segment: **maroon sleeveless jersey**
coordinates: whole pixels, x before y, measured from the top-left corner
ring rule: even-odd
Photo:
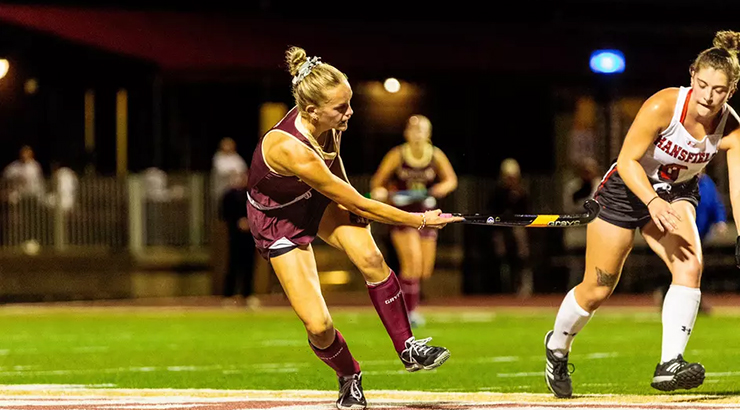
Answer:
[[[264,160],[262,150],[263,136],[259,141],[252,157],[247,189],[248,195],[247,211],[250,226],[257,250],[264,258],[269,259],[270,250],[276,250],[308,245],[315,238],[323,213],[331,200],[313,189],[295,176],[282,176],[271,170]],[[324,146],[320,146],[314,138],[302,132],[296,124],[300,121],[298,109],[295,107],[267,133],[276,131],[290,135],[305,144],[322,158],[334,174],[342,175],[338,159],[341,133],[331,129],[326,137]]]
[[[396,169],[390,182],[394,190],[399,191],[413,190],[426,191],[437,182],[437,175],[434,167],[433,160],[434,147],[431,144],[425,148],[424,155],[420,158],[413,158],[409,145],[405,143],[399,147],[401,158],[401,165]],[[408,212],[422,212],[431,209],[422,202],[418,202],[398,207]]]

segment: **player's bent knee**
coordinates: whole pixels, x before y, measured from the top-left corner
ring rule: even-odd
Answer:
[[[697,258],[690,258],[690,259],[679,264],[673,267],[673,283],[689,287],[697,287],[699,286],[703,270],[703,266]]]
[[[422,272],[419,265],[409,264],[401,264],[401,273],[405,278],[416,279],[420,279],[422,275]]]
[[[327,340],[333,337],[334,331],[333,322],[330,317],[322,320],[310,320],[305,323],[305,327],[307,332],[312,339],[321,340]]]
[[[363,252],[356,258],[355,262],[357,266],[360,270],[367,270],[380,269],[384,264],[384,259],[382,255],[379,250],[375,249],[368,249]]]
[[[604,286],[589,286],[582,294],[582,301],[579,297],[579,303],[583,303],[583,308],[588,311],[593,311],[599,308],[609,297],[613,293],[613,288]]]

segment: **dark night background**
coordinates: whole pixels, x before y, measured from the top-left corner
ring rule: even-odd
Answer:
[[[647,95],[664,87],[688,83],[688,67],[697,53],[710,45],[715,30],[738,29],[738,2],[598,1],[585,2],[513,3],[448,3],[429,7],[421,2],[255,1],[230,6],[217,2],[185,4],[165,1],[131,2],[92,1],[3,3],[0,7],[0,52],[9,58],[14,68],[0,87],[0,163],[8,164],[23,144],[33,145],[46,171],[51,160],[61,160],[79,170],[90,161],[101,175],[115,173],[115,91],[121,87],[129,91],[129,170],[135,172],[153,165],[169,171],[208,169],[218,141],[225,136],[236,138],[241,155],[249,156],[258,136],[258,108],[267,101],[291,103],[290,78],[281,64],[287,46],[298,45],[347,72],[358,96],[357,84],[392,76],[418,86],[421,91],[414,109],[433,120],[435,143],[445,150],[460,174],[494,176],[501,158],[517,157],[526,173],[549,174],[555,169],[553,117],[556,112],[572,110],[562,92],[596,93],[603,84],[588,68],[588,55],[595,48],[618,48],[626,54],[627,70],[613,86],[624,94]],[[350,174],[372,173],[387,149],[400,142],[402,121],[378,124],[366,99],[354,98],[355,115],[344,138],[343,153]],[[92,157],[84,152],[82,95],[87,88],[96,90],[96,151]],[[33,77],[39,80],[39,90],[34,96],[23,93],[23,81]]]
[[[445,151],[461,180],[459,196],[439,206],[457,212],[478,212],[505,157],[518,159],[538,211],[561,212],[560,186],[572,159],[564,149],[572,135],[577,101],[590,100],[599,111],[591,135],[602,148],[600,163],[604,171],[612,153],[609,149],[607,129],[606,101],[640,101],[662,88],[689,85],[689,66],[719,30],[740,30],[740,1],[611,0],[531,2],[431,2],[378,0],[369,2],[260,0],[237,3],[164,1],[101,1],[0,2],[0,57],[10,60],[10,72],[0,82],[0,168],[16,159],[21,145],[31,145],[48,178],[55,160],[83,175],[122,176],[117,166],[116,93],[124,88],[128,94],[128,172],[137,173],[153,166],[180,177],[208,172],[219,141],[226,136],[236,140],[239,153],[248,160],[260,135],[260,109],[267,101],[293,105],[283,57],[289,45],[300,46],[346,73],[354,90],[354,115],[343,138],[342,155],[349,175],[361,177],[373,173],[388,149],[402,142],[403,124],[410,114],[425,114],[433,123],[433,142]],[[465,293],[502,291],[490,283],[498,271],[491,258],[491,234],[487,227],[455,226],[441,232],[440,243],[453,251],[439,258],[437,268],[463,272]],[[565,292],[572,261],[582,261],[580,245],[566,247],[563,230],[527,230],[533,242],[536,292]],[[623,279],[623,288],[632,291],[653,291],[652,278],[667,275],[659,260],[643,248],[634,251],[639,282]],[[588,64],[592,50],[618,48],[626,57],[626,72],[615,76],[593,75]],[[165,208],[150,221],[152,226],[178,226],[189,233],[184,210]],[[94,151],[85,146],[85,92],[95,94]],[[715,247],[713,275],[721,271],[736,284],[735,267],[717,267],[733,246]],[[380,85],[388,76],[402,80],[404,91],[391,96]],[[30,94],[25,87],[34,78],[39,88]]]

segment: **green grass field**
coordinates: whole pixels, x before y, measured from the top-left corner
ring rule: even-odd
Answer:
[[[19,308],[10,306],[0,310],[0,384],[67,384],[127,388],[301,389],[336,390],[334,374],[310,352],[302,325],[290,310],[281,308],[250,312],[233,309],[121,309],[117,308],[67,309]],[[426,311],[428,325],[416,331],[417,337],[434,337],[433,343],[450,348],[452,356],[445,365],[433,372],[406,373],[395,355],[389,339],[372,308],[332,309],[335,324],[342,332],[363,369],[365,388],[377,390],[472,391],[547,393],[543,378],[543,336],[553,323],[555,309],[534,310],[437,308]],[[654,310],[639,311],[604,307],[577,338],[570,360],[577,367],[573,376],[575,393],[657,394],[649,385],[660,352],[661,316]],[[740,341],[737,336],[740,315],[720,312],[709,317],[699,316],[686,356],[705,365],[708,373],[705,385],[691,392],[719,394],[740,393]]]

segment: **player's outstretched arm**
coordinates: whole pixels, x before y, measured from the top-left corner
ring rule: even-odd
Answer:
[[[416,227],[426,226],[440,228],[447,223],[456,221],[462,218],[443,218],[440,211],[430,211],[423,214],[415,214],[406,212],[374,200],[364,197],[350,185],[332,173],[321,158],[314,152],[300,142],[287,139],[278,144],[274,144],[264,153],[270,165],[287,174],[296,176],[304,182],[333,201],[343,206],[356,215],[383,223]]]

